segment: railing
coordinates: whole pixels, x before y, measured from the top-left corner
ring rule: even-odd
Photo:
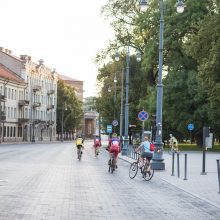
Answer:
[[[41,86],[37,85],[34,85],[32,89],[33,89],[33,92],[36,92],[41,90]]]
[[[55,91],[56,90],[52,89],[47,91],[47,95],[51,95],[55,93]]]
[[[30,119],[28,118],[18,118],[18,123],[28,123]]]
[[[36,108],[41,106],[41,103],[39,102],[37,102],[33,104],[33,108]]]
[[[47,107],[47,111],[48,110],[54,109],[54,105],[48,105]]]
[[[19,100],[18,105],[21,106],[28,106],[29,104],[29,100]]]
[[[5,95],[0,95],[0,101],[5,102],[6,100],[6,99]]]
[[[135,145],[128,145],[128,152],[127,156],[131,158],[136,160],[138,157],[138,153],[135,152],[135,149],[138,147]]]

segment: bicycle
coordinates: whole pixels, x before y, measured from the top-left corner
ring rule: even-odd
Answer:
[[[137,155],[139,155],[137,161],[133,162],[130,166],[129,172],[129,176],[132,180],[133,179],[135,178],[137,174],[139,169],[140,169],[141,173],[143,178],[147,181],[151,180],[154,174],[154,170],[152,169],[151,168],[151,164],[147,162],[147,160],[148,159],[144,158],[144,163],[145,164],[141,165],[140,157],[140,154]]]
[[[98,156],[100,152],[99,147],[96,147],[95,150],[95,157],[99,157]]]
[[[116,165],[116,161],[114,153],[110,154],[112,155],[110,160],[109,161],[108,166],[109,164],[109,168],[108,171],[112,173],[115,171]]]
[[[79,146],[78,144],[77,149],[77,159],[80,160],[81,160],[82,154],[83,153],[82,150],[82,146]]]

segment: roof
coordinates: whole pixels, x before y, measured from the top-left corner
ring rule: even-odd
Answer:
[[[74,81],[83,82],[83,81],[76,79],[72,78],[59,74],[58,73],[58,77],[62,80],[67,81]]]
[[[13,72],[4,66],[5,65],[0,64],[0,77],[7,79],[10,79],[8,80],[13,81],[17,83],[25,83],[23,79]]]

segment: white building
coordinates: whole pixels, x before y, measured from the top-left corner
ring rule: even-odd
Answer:
[[[31,142],[46,140],[55,140],[56,136],[56,115],[57,93],[57,79],[58,81],[57,73],[44,65],[41,59],[38,64],[31,61],[31,57],[26,55],[22,55],[19,57],[12,55],[11,51],[0,47],[0,96],[1,112],[0,140],[3,141],[33,141]]]

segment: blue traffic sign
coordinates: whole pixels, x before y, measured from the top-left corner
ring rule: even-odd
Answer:
[[[113,120],[112,123],[112,124],[115,128],[118,124],[118,121],[117,120]]]
[[[190,131],[194,130],[194,124],[190,123],[190,125],[189,123],[187,127],[188,129]]]
[[[107,125],[107,133],[112,133],[112,125]]]
[[[147,120],[149,116],[147,112],[145,111],[140,111],[138,114],[138,119],[141,121],[146,121]]]

